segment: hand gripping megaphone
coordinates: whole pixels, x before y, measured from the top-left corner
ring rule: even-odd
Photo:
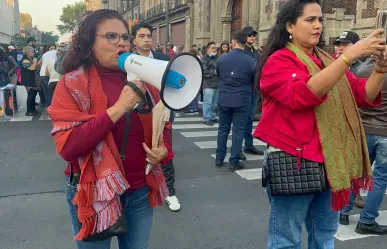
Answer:
[[[162,61],[131,53],[122,53],[118,59],[118,67],[128,74],[128,79],[134,75],[137,76],[137,79],[148,83],[159,89],[161,100],[168,109],[176,111],[184,109],[190,105],[197,96],[202,85],[203,77],[203,69],[198,57],[189,53],[182,53],[170,61]]]

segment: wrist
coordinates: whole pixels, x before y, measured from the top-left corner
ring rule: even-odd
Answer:
[[[113,123],[117,123],[125,113],[126,112],[125,109],[119,106],[115,105],[114,105],[106,110],[109,116],[113,122]]]
[[[350,53],[345,53],[340,56],[340,57],[345,61],[348,66],[351,66],[352,64],[356,59],[357,58]]]

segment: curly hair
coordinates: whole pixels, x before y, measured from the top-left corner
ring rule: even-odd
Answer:
[[[93,55],[92,48],[95,42],[98,25],[103,21],[109,19],[116,19],[122,22],[129,33],[128,25],[124,18],[115,10],[101,9],[90,13],[80,22],[76,32],[72,39],[72,45],[70,49],[69,53],[66,57],[64,63],[64,74],[75,70],[81,66],[87,67],[93,64],[97,63],[97,61]]]

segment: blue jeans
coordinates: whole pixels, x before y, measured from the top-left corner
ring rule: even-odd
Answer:
[[[337,233],[339,214],[331,209],[331,191],[311,195],[295,196],[270,196],[270,190],[267,186],[267,191],[271,205],[270,207],[269,234],[268,249],[301,249],[302,243],[302,226],[304,222],[308,235],[308,249],[334,249],[334,235]]]
[[[373,186],[372,191],[368,193],[365,205],[360,215],[360,222],[367,224],[372,224],[379,215],[378,211],[383,200],[387,187],[387,137],[383,137],[374,135],[367,135],[367,143],[371,164],[375,163],[374,164],[373,179]],[[351,196],[349,205],[344,208],[341,213],[345,214],[349,214],[353,208],[356,195],[352,193]]]
[[[245,150],[247,150],[253,148],[253,138],[252,134],[253,124],[255,113],[256,111],[259,98],[258,94],[254,93],[251,98],[250,110],[250,114],[247,121],[244,135],[245,143]]]
[[[231,127],[232,123],[232,139],[231,156],[229,160],[230,163],[238,163],[240,159],[240,153],[242,146],[243,141],[243,137],[247,120],[250,113],[250,109],[249,106],[235,107],[226,107],[218,104],[219,114],[219,124],[217,141],[216,160],[224,161],[227,151],[227,142]]]
[[[198,98],[197,96],[191,104],[190,107],[190,112],[197,112],[199,110],[198,103]]]
[[[371,163],[375,162],[374,166],[373,177],[373,187],[372,191],[368,193],[366,202],[364,207],[360,215],[360,223],[370,224],[374,223],[376,218],[380,215],[378,211],[384,198],[387,187],[387,137],[384,137],[372,135],[367,135],[367,141],[370,157]]]
[[[121,202],[123,206],[123,211],[128,224],[128,233],[118,237],[118,241],[119,249],[147,249],[152,226],[153,213],[153,209],[150,207],[148,199],[148,187],[144,187],[128,194],[123,194],[121,197]],[[66,196],[72,221],[73,231],[74,236],[80,231],[80,225],[77,216],[77,207],[72,204],[72,201],[75,195],[76,191],[75,187],[67,183],[66,190]],[[89,242],[76,241],[78,249],[110,249],[111,239],[108,239],[103,241]]]
[[[216,107],[218,100],[218,89],[209,88],[205,88],[204,90],[203,88],[203,117],[204,121],[211,121],[216,120]]]
[[[51,102],[51,97],[50,92],[48,87],[49,79],[51,79],[47,76],[40,76],[41,79],[43,83],[43,89],[45,101],[45,103],[47,107],[50,106]]]

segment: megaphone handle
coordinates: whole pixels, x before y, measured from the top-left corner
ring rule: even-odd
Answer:
[[[128,81],[127,84],[130,88],[131,87],[134,92],[142,99],[142,103],[146,103],[146,98],[144,94],[132,81]]]

